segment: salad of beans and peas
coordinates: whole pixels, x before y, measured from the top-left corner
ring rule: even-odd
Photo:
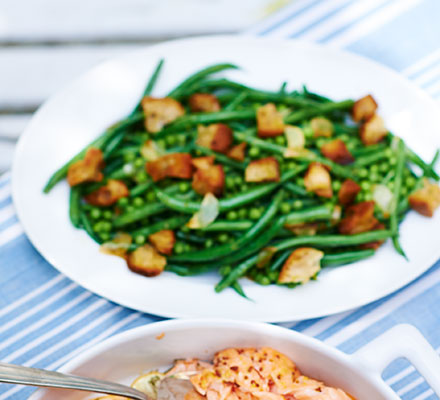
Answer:
[[[239,68],[231,64],[218,64],[202,69],[186,79],[163,98],[150,97],[163,65],[161,59],[149,81],[142,99],[130,115],[112,126],[52,175],[44,189],[45,194],[66,177],[70,186],[70,220],[76,228],[84,229],[101,247],[102,252],[123,257],[132,271],[151,277],[168,270],[182,276],[192,276],[216,269],[222,277],[214,289],[219,292],[229,287],[246,296],[238,280],[245,276],[262,285],[276,284],[293,287],[316,278],[322,267],[352,263],[372,256],[385,240],[390,238],[397,252],[406,256],[399,242],[399,224],[411,208],[430,218],[440,203],[440,190],[435,165],[439,152],[429,164],[407,147],[404,141],[387,130],[383,120],[377,113],[377,103],[370,94],[356,101],[346,100],[336,102],[306,89],[288,91],[286,82],[276,91],[264,91],[213,75],[225,70]]]

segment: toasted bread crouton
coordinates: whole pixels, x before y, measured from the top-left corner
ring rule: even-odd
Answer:
[[[428,179],[424,179],[424,187],[413,192],[409,197],[409,203],[412,208],[419,213],[423,215],[428,217],[432,217],[436,208],[440,206],[440,188],[437,184],[431,183]]]
[[[364,145],[371,145],[376,144],[383,140],[387,136],[388,132],[385,126],[384,121],[381,117],[376,114],[371,117],[371,118],[364,122],[360,129],[360,136],[362,141]]]
[[[146,162],[146,170],[155,182],[159,181],[167,177],[186,179],[191,179],[193,170],[191,154],[187,153],[172,153],[163,156],[154,161]]]
[[[275,104],[269,103],[265,105],[258,108],[256,115],[258,132],[258,136],[264,138],[269,137],[273,137],[278,136],[284,134],[284,123],[282,114],[277,110]]]
[[[320,227],[320,223],[316,222],[304,222],[300,223],[296,223],[292,224],[286,223],[283,227],[288,230],[297,236],[311,236],[315,235],[318,231]]]
[[[144,275],[148,277],[153,277],[159,275],[164,269],[167,263],[166,258],[157,252],[155,248],[149,244],[145,244],[127,255],[127,264],[130,270],[137,273]]]
[[[145,116],[145,127],[148,132],[152,133],[156,133],[162,130],[164,126],[172,122],[178,118],[184,115],[185,111],[183,106],[177,101],[171,98],[153,98],[147,96],[142,99],[141,103]]]
[[[161,156],[165,155],[165,151],[163,148],[159,147],[157,143],[152,140],[148,140],[144,142],[144,143],[141,147],[140,152],[143,158],[144,158],[148,161],[154,161],[161,157]]]
[[[331,198],[333,194],[330,174],[325,166],[320,163],[314,162],[309,165],[309,166],[304,178],[304,183],[307,191],[312,192],[321,197]]]
[[[375,241],[368,243],[361,244],[359,247],[361,249],[372,249],[376,250],[386,241],[384,240],[379,240]],[[386,228],[384,224],[379,222],[377,222],[375,226],[370,231],[383,230]]]
[[[222,165],[209,165],[203,168],[198,168],[194,174],[192,184],[193,190],[199,194],[204,195],[208,193],[211,193],[218,197],[223,193],[225,178],[224,170]]]
[[[103,243],[100,247],[100,252],[106,254],[118,256],[124,258],[129,248],[132,243],[132,238],[130,234],[121,232],[123,233],[117,233],[113,240]]]
[[[330,137],[333,135],[334,129],[333,123],[328,119],[324,117],[315,117],[310,121],[310,125],[312,129],[314,137]]]
[[[340,189],[338,193],[338,201],[340,205],[346,206],[353,203],[355,200],[358,193],[360,192],[361,188],[356,182],[351,179],[346,179],[342,184]]]
[[[298,248],[293,251],[284,264],[278,278],[278,283],[299,283],[303,284],[307,282],[317,274],[321,270],[320,261],[324,254],[322,251],[312,248],[303,247],[305,248]]]
[[[247,145],[245,141],[234,146],[227,152],[227,156],[237,161],[244,161],[245,157],[245,152]]]
[[[245,182],[262,182],[279,181],[280,177],[279,165],[277,160],[273,157],[267,157],[259,160],[251,161],[246,168],[245,173]]]
[[[67,175],[67,181],[71,187],[86,182],[99,182],[103,180],[103,175],[100,169],[102,169],[104,165],[102,150],[92,147],[87,150],[83,160],[79,160],[75,162],[69,167]]]
[[[121,198],[129,196],[129,191],[127,187],[123,181],[118,180],[110,179],[106,184],[93,192],[85,196],[85,200],[90,204],[97,206],[104,207],[109,206],[114,204]]]
[[[339,164],[344,165],[351,164],[354,160],[354,158],[347,148],[344,142],[340,139],[336,139],[331,141],[324,144],[320,149],[321,153],[327,158]]]
[[[218,99],[215,95],[206,93],[196,93],[191,95],[188,100],[190,108],[192,112],[215,112],[220,111],[221,107]]]
[[[360,99],[355,102],[352,109],[352,117],[355,122],[365,121],[371,118],[375,113],[378,107],[377,103],[371,95],[368,95]]]
[[[373,201],[365,201],[350,206],[346,209],[344,218],[339,222],[338,229],[341,234],[355,234],[370,231],[377,225],[378,221],[374,216],[375,202]]]
[[[175,233],[171,230],[162,230],[148,236],[149,241],[159,253],[163,254],[168,255],[172,254],[175,242]]]
[[[196,144],[202,147],[205,147],[217,152],[226,153],[231,145],[233,140],[233,136],[232,131],[228,126],[224,124],[219,123],[217,124],[212,124],[207,126],[199,125],[198,128],[198,133],[197,137]]]
[[[202,157],[193,158],[192,161],[192,165],[197,169],[204,169],[214,164],[215,158],[214,156],[204,156]]]

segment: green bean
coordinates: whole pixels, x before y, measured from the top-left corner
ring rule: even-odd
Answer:
[[[217,161],[225,165],[231,166],[233,168],[243,170],[246,168],[246,164],[243,162],[239,162],[232,159],[223,154],[219,153],[216,152],[208,148],[200,146],[195,145],[194,148],[195,149],[208,156],[214,156]]]
[[[382,148],[376,151],[378,152],[371,153],[358,158],[356,160],[353,165],[353,166],[358,168],[370,165],[379,161],[387,158],[386,152],[385,154]]]
[[[281,253],[279,257],[274,261],[270,267],[270,270],[273,271],[278,271],[290,255],[291,254],[291,250],[285,250],[285,251]]]
[[[150,95],[152,92],[157,81],[164,63],[164,59],[160,59],[148,82],[143,94],[144,97]]]
[[[168,229],[170,230],[178,228],[184,225],[188,220],[188,216],[179,216],[175,217],[160,221],[154,224],[132,231],[131,234],[134,237],[140,235],[148,236],[159,231]]]
[[[245,293],[242,287],[238,281],[234,281],[230,286],[234,291],[242,297],[249,300],[249,299]]]
[[[104,160],[106,160],[112,156],[112,153],[114,153],[118,147],[122,142],[125,136],[125,132],[123,131],[122,131],[109,140],[105,147],[104,151],[103,152],[103,156]]]
[[[285,183],[284,187],[290,192],[294,194],[302,196],[306,196],[310,194],[310,193],[306,191],[306,189],[291,182],[287,182],[289,183]]]
[[[222,109],[225,111],[232,111],[236,109],[247,97],[248,96],[248,92],[245,90],[239,94],[228,104]]]
[[[166,211],[167,211],[167,207],[166,207],[161,203],[155,203],[151,204],[147,204],[142,207],[135,209],[133,212],[120,215],[114,221],[114,225],[117,229],[127,225],[153,215],[157,215]]]
[[[153,183],[152,181],[149,181],[139,184],[130,190],[130,197],[136,197],[146,192],[152,187]]]
[[[331,219],[333,211],[328,206],[322,205],[324,206],[318,206],[305,209],[299,211],[295,211],[285,216],[286,224],[294,224],[319,220],[327,220]]]
[[[70,220],[73,226],[77,228],[80,228],[81,222],[80,215],[80,211],[81,193],[80,188],[76,187],[72,187],[70,192],[69,209],[69,214]]]
[[[84,229],[91,238],[96,242],[100,244],[103,242],[97,235],[94,231],[90,222],[84,210],[83,210],[81,211],[80,212],[80,218],[81,224]]]
[[[381,144],[371,145],[364,147],[355,148],[355,149],[351,151],[352,155],[356,158],[361,158],[361,157],[369,155],[373,153],[377,153],[385,151],[388,147],[388,146],[382,143]]]
[[[286,95],[287,91],[288,82],[286,81],[284,81],[281,85],[280,90],[279,88],[279,93],[282,94]]]
[[[43,190],[44,193],[49,193],[52,188],[60,181],[66,177],[69,167],[78,160],[83,159],[88,149],[92,147],[95,147],[100,149],[121,130],[125,129],[134,123],[141,121],[144,118],[143,113],[136,113],[115,124],[109,128],[101,135],[93,141],[61,167],[50,177]]]
[[[377,230],[368,232],[350,235],[324,235],[304,236],[296,237],[279,242],[274,245],[278,251],[302,245],[315,245],[318,247],[333,247],[352,246],[386,239],[392,236],[393,232],[386,230]]]
[[[343,100],[345,101],[330,103],[324,103],[318,107],[307,109],[302,109],[294,112],[288,116],[285,120],[285,122],[290,124],[294,123],[320,115],[324,115],[336,110],[348,110],[353,106],[354,102],[351,100]]]
[[[432,160],[430,164],[429,164],[432,169],[434,169],[439,158],[440,154],[440,149],[437,149]]]
[[[273,153],[279,154],[283,156],[287,148],[269,142],[252,135],[257,131],[255,129],[251,129],[245,132],[234,132],[234,137],[237,141],[241,141]]]
[[[238,279],[243,276],[257,263],[258,259],[258,255],[255,255],[244,261],[232,270],[230,274],[226,275],[215,287],[215,291],[218,293],[222,291],[228,287],[232,284]]]
[[[309,91],[305,85],[303,85],[303,94],[306,98],[310,98],[313,100],[319,101],[323,103],[333,102],[332,100],[328,98],[323,96]]]
[[[250,229],[254,222],[248,220],[234,221],[229,221],[217,220],[212,223],[206,227],[200,230],[209,232],[224,231],[229,232],[236,231],[241,231]]]
[[[213,249],[199,250],[170,257],[170,260],[180,262],[184,261],[193,262],[206,262],[220,258],[245,246],[253,240],[270,222],[275,216],[278,211],[284,193],[281,189],[275,196],[274,199],[261,218],[241,237],[232,243],[228,243],[214,248]]]
[[[395,171],[394,183],[392,204],[390,216],[390,229],[393,234],[392,240],[394,247],[398,253],[407,258],[399,242],[398,221],[398,208],[402,178],[403,170],[405,163],[405,145],[402,139],[398,138],[397,155],[397,161]]]
[[[207,76],[214,73],[229,69],[238,69],[237,65],[226,63],[224,64],[217,64],[204,68],[193,74],[187,78],[168,94],[168,97],[172,97],[178,99],[184,94],[187,88],[200,81]]]
[[[176,237],[180,239],[185,241],[194,243],[199,244],[203,244],[206,242],[206,238],[195,235],[188,233],[186,233],[181,231],[177,231],[176,233]]]
[[[323,267],[339,265],[343,265],[351,263],[370,257],[375,254],[375,250],[371,249],[367,249],[365,250],[361,250],[344,252],[340,253],[330,254],[325,254],[321,261],[321,264]]]
[[[439,181],[440,179],[439,175],[435,172],[431,165],[430,165],[426,163],[415,153],[410,149],[406,146],[406,156],[408,160],[422,169],[425,176],[429,177],[436,180],[437,181]]]

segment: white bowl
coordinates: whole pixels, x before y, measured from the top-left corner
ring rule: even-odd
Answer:
[[[409,325],[397,325],[352,355],[347,355],[314,339],[285,328],[267,324],[243,322],[227,320],[171,320],[143,326],[120,334],[84,352],[64,366],[61,371],[84,376],[129,383],[142,372],[161,367],[167,367],[177,358],[195,357],[210,360],[215,352],[226,347],[261,346],[271,346],[283,352],[295,362],[303,373],[333,386],[342,388],[359,400],[366,399],[398,399],[397,395],[385,384],[381,377],[381,372],[394,359],[404,357],[410,360],[440,396],[440,359],[418,330]],[[35,400],[57,400],[61,397],[69,400],[91,398],[85,392],[52,390],[38,390],[30,399]]]

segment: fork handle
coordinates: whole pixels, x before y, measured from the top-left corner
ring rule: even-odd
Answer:
[[[127,386],[111,382],[91,378],[87,378],[51,371],[9,364],[0,362],[0,382],[6,383],[45,387],[80,390],[121,396],[137,400],[150,400],[147,395],[137,390]]]

